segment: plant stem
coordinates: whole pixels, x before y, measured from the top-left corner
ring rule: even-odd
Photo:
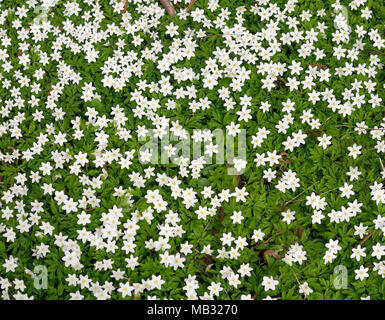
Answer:
[[[312,185],[305,190],[300,193],[294,198],[290,200],[284,204],[284,208],[289,204],[293,202],[295,202],[295,200],[305,192],[315,185],[317,183],[313,183]]]
[[[187,8],[186,9],[187,13],[191,8],[194,4],[195,4],[196,0],[192,0],[189,4]]]
[[[176,12],[173,6],[170,1],[171,0],[160,0],[160,2],[164,8],[167,14],[170,15],[175,15],[176,13]]]
[[[374,230],[366,236],[360,243],[360,247],[361,246],[377,231],[375,230]]]

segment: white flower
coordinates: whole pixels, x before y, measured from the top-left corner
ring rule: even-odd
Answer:
[[[214,296],[218,296],[219,294],[223,289],[220,282],[217,283],[213,282],[209,285],[211,286],[208,286],[208,290],[210,291],[210,295]]]
[[[265,233],[262,232],[261,229],[257,229],[259,230],[254,230],[254,232],[252,238],[255,242],[257,242],[263,239],[263,238],[265,234]]]
[[[236,223],[241,224],[241,222],[244,218],[241,211],[234,211],[232,216],[230,217],[232,220],[234,225]]]
[[[353,190],[351,189],[353,189],[353,185],[349,185],[348,183],[344,183],[344,186],[339,188],[339,189],[341,192],[341,197],[351,198],[350,197],[350,196],[355,194]]]
[[[355,144],[352,145],[354,146],[348,147],[349,153],[348,155],[354,158],[354,159],[358,158],[356,157],[361,154],[361,148],[363,147]]]
[[[234,158],[233,162],[234,164],[234,166],[237,171],[237,172],[241,172],[242,170],[246,168],[247,162],[246,160]]]
[[[237,134],[241,132],[242,131],[238,128],[240,128],[240,124],[236,124],[233,122],[231,122],[231,124],[227,126],[226,127],[228,134],[235,137]]]
[[[332,252],[329,250],[328,249],[325,253],[325,254],[323,258],[325,264],[332,262],[336,257],[336,255]]]
[[[372,246],[372,248],[373,252],[372,252],[371,256],[378,258],[376,259],[381,259],[382,256],[385,255],[385,246],[381,245],[381,243],[377,243],[376,245]]]
[[[319,146],[320,146],[324,149],[326,149],[328,145],[332,144],[331,143],[331,141],[330,141],[332,137],[330,136],[325,135],[327,134],[323,134],[323,136],[317,138],[319,142]]]
[[[241,281],[239,279],[239,274],[237,274],[233,273],[228,279],[230,285],[235,287],[236,289],[240,283],[241,285]]]
[[[350,178],[350,182],[351,181],[358,179],[359,175],[363,174],[358,170],[358,167],[349,167],[349,172],[348,170],[347,174]]]
[[[299,286],[300,290],[299,291],[300,293],[304,293],[306,296],[313,292],[313,291],[309,286],[307,282],[304,282],[303,284]]]
[[[335,240],[335,241],[331,239],[328,241],[330,242],[325,245],[330,251],[330,252],[335,253],[337,253],[340,249],[341,251],[341,246],[339,246],[339,240]]]
[[[369,268],[365,268],[365,267],[361,265],[359,269],[354,270],[355,274],[356,272],[355,279],[358,280],[358,279],[362,281],[364,279],[368,277],[369,277],[369,276],[368,272]]]
[[[322,213],[322,211],[314,210],[314,212],[312,216],[312,224],[321,224],[322,219],[325,217]]]
[[[286,222],[288,224],[290,224],[294,219],[295,221],[295,211],[293,211],[289,209],[284,212],[282,212],[283,218],[284,216],[283,221]]]
[[[280,283],[279,282],[278,280],[274,280],[272,276],[270,277],[264,276],[263,278],[262,285],[264,286],[264,290],[266,291],[271,290],[275,290],[276,286]]]
[[[352,251],[353,252],[350,257],[353,259],[354,258],[358,261],[360,261],[361,257],[365,257],[366,256],[365,249],[366,248],[361,248],[361,245],[358,245],[357,248],[353,248]]]

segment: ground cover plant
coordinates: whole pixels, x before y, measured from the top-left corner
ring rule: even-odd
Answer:
[[[385,81],[385,6],[382,0],[252,0],[189,0],[171,1],[171,8],[157,0],[43,0],[1,0],[0,7],[0,277],[1,299],[229,299],[385,299],[385,191],[384,187]]]

